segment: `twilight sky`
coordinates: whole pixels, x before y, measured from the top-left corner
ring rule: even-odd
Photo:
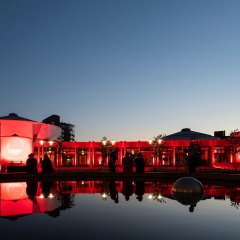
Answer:
[[[226,130],[226,134],[240,127],[240,1],[235,0],[89,0],[0,0],[0,80],[1,84],[0,105],[0,117],[14,112],[24,117],[39,121],[53,114],[60,115],[61,121],[75,124],[77,141],[100,141],[103,135],[112,140],[147,140],[159,134],[171,134],[187,127],[195,131],[211,134],[218,130]]]

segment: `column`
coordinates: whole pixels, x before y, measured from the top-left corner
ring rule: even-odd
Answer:
[[[40,146],[38,144],[38,162],[40,162]]]
[[[127,150],[126,149],[126,141],[124,141],[124,157],[125,155]]]
[[[74,147],[74,166],[77,166],[77,149],[78,148]]]
[[[90,168],[91,158],[91,148],[89,145],[87,155],[87,162]]]
[[[172,155],[172,165],[175,166],[176,164],[176,150],[175,146],[173,146]]]
[[[91,164],[92,168],[94,167],[95,157],[95,149],[93,145],[92,150],[92,166]]]
[[[214,156],[214,147],[213,143],[210,147],[210,165],[211,167],[214,166],[215,161]]]
[[[122,142],[121,140],[120,147],[120,154],[121,166],[122,164],[122,160],[123,156],[122,149]]]

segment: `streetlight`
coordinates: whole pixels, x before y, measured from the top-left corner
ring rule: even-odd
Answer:
[[[158,136],[153,138],[153,140],[150,140],[148,141],[150,145],[153,145],[153,164],[154,166],[158,163],[157,162],[160,158],[160,146],[161,146],[163,141],[162,139],[163,135],[161,134],[162,135],[158,135]]]
[[[41,159],[43,159],[43,148],[44,140],[40,140],[39,142],[41,146]]]

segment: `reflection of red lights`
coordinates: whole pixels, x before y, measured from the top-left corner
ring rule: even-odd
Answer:
[[[24,146],[23,141],[19,138],[10,138],[12,139],[8,141],[7,146],[8,151],[11,155],[16,156],[17,156],[22,153]]]
[[[23,199],[27,198],[26,189],[26,183],[24,182],[16,182],[12,183],[2,183],[0,184],[1,190],[1,199],[4,200],[14,200]]]
[[[8,185],[7,192],[12,199],[18,199],[22,197],[25,192],[26,188],[26,187],[22,185],[24,184],[18,183],[9,183]]]

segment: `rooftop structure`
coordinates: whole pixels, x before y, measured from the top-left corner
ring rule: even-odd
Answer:
[[[165,140],[210,140],[217,139],[216,137],[206,134],[198,132],[193,131],[192,132],[190,128],[184,128],[179,132],[163,137],[162,139]]]

